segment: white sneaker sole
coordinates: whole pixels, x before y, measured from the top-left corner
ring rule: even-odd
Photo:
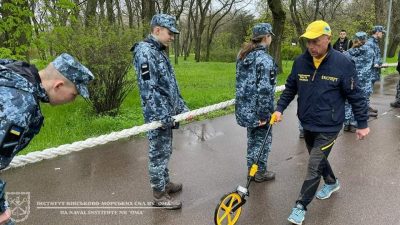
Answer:
[[[302,222],[304,221],[302,221],[299,223],[295,221],[290,218],[288,218],[288,221],[292,223],[292,224],[301,225],[302,225]]]
[[[339,190],[340,188],[340,184],[339,186],[332,190],[332,191],[329,193],[330,194],[325,197],[318,197],[320,196],[316,195],[316,198],[322,200],[330,198],[330,197],[332,194],[333,193]]]

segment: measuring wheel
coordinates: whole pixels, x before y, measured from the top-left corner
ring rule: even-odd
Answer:
[[[218,225],[234,225],[238,220],[240,216],[241,212],[241,208],[243,204],[242,201],[243,201],[242,196],[237,193],[238,192],[234,192],[227,194],[222,197],[220,202],[217,206],[215,211],[214,220],[215,224]]]

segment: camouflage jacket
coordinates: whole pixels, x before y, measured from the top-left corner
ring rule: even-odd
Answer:
[[[33,137],[39,133],[44,119],[41,113],[40,108],[39,101],[48,102],[48,97],[45,91],[41,85],[41,81],[36,67],[24,62],[9,60],[0,60],[0,119],[0,169],[6,168],[14,156],[21,150],[26,147]]]
[[[372,77],[371,77],[374,64],[373,65],[374,52],[372,49],[365,45],[364,45],[357,48],[352,48],[345,52],[343,53],[347,56],[355,63],[355,66],[357,71],[358,79],[361,85],[364,85],[371,82]]]
[[[141,101],[145,122],[147,123],[160,120],[164,126],[171,127],[174,120],[172,116],[189,111],[189,110],[181,96],[172,66],[168,58],[164,53],[165,47],[160,43],[151,35],[143,41],[135,44],[132,48],[134,58],[133,63],[137,74],[137,78],[140,91]]]
[[[382,65],[382,61],[381,52],[379,46],[378,40],[376,38],[372,37],[369,37],[365,45],[369,47],[373,50],[374,54],[374,64]]]
[[[236,63],[236,98],[235,111],[237,123],[241,126],[246,127],[257,127],[260,121],[268,120],[273,112],[274,108],[274,96],[276,80],[277,68],[272,57],[266,53],[265,47],[259,46],[252,51],[242,60],[238,59]]]

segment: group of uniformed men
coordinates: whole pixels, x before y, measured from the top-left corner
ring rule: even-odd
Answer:
[[[265,126],[272,115],[277,119],[273,122],[280,122],[283,111],[298,94],[298,115],[304,130],[306,145],[310,155],[308,172],[297,201],[288,220],[296,224],[301,224],[304,219],[306,208],[316,193],[321,175],[326,183],[315,196],[320,199],[329,198],[331,194],[339,189],[340,185],[331,168],[327,158],[344,120],[344,105],[346,99],[351,106],[355,118],[348,123],[354,126],[358,138],[362,139],[370,132],[367,124],[369,99],[374,81],[379,80],[379,70],[382,65],[379,48],[376,43],[385,31],[382,26],[374,26],[374,32],[364,46],[367,34],[359,31],[354,41],[362,43],[343,54],[332,49],[330,44],[331,32],[329,25],[323,21],[315,21],[309,25],[302,37],[307,40],[307,51],[296,59],[286,83],[286,87],[274,110],[274,93],[277,68],[271,56],[266,53],[273,35],[271,24],[265,23],[257,24],[253,29],[252,43],[240,51],[237,62],[236,113],[238,124],[248,128],[248,166],[252,163],[266,132]],[[147,38],[132,47],[134,67],[136,71],[145,122],[161,121],[162,127],[148,132],[149,148],[149,176],[154,198],[154,205],[171,209],[180,209],[183,203],[172,198],[170,194],[182,191],[182,184],[172,182],[169,176],[168,163],[172,153],[172,129],[179,128],[179,123],[175,122],[173,116],[189,111],[180,93],[171,63],[164,50],[170,45],[178,31],[175,24],[175,17],[164,14],[156,14],[151,21],[151,32]],[[32,65],[21,61],[7,60],[0,60],[0,169],[7,167],[15,155],[24,148],[39,131],[43,123],[39,101],[56,105],[72,102],[78,94],[86,98],[90,96],[86,85],[95,77],[90,71],[70,55],[64,53],[59,56],[44,69],[39,71]],[[4,196],[5,182],[0,180],[0,223],[13,224],[7,202]],[[266,165],[272,136],[269,136],[267,149],[261,158],[261,169],[255,178],[259,182],[271,180],[275,177],[274,173],[267,170]],[[400,93],[398,93],[392,107],[400,107]],[[356,63],[354,67],[349,57]]]

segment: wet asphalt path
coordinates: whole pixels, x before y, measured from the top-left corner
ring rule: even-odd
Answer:
[[[246,130],[236,125],[234,114],[207,121],[194,122],[174,132],[174,151],[170,164],[170,173],[173,181],[184,182],[184,191],[176,196],[182,200],[184,205],[182,210],[168,211],[161,209],[147,208],[152,198],[147,170],[147,138],[134,138],[120,141],[19,168],[5,171],[0,176],[7,181],[7,192],[29,192],[29,216],[19,224],[50,225],[134,224],[153,225],[163,224],[184,225],[202,225],[213,224],[213,214],[217,203],[224,194],[234,190],[237,185],[245,185],[246,173],[245,157],[246,151]],[[340,190],[327,200],[315,200],[310,204],[304,224],[309,225],[391,224],[400,225],[400,109],[391,109],[389,103],[394,100],[394,86],[399,77],[391,77],[386,80],[384,92],[377,91],[371,100],[373,106],[379,109],[379,117],[370,121],[371,134],[364,140],[360,141],[355,140],[355,134],[345,133],[339,136],[330,156],[331,165],[342,185]],[[277,173],[276,181],[260,184],[252,183],[248,200],[244,206],[238,224],[255,224],[288,225],[287,218],[300,190],[306,171],[308,156],[303,140],[298,138],[297,119],[295,115],[296,103],[293,102],[284,115],[284,120],[273,128],[273,144],[269,159],[269,168]],[[27,203],[22,201],[20,197],[21,208],[26,210]]]

